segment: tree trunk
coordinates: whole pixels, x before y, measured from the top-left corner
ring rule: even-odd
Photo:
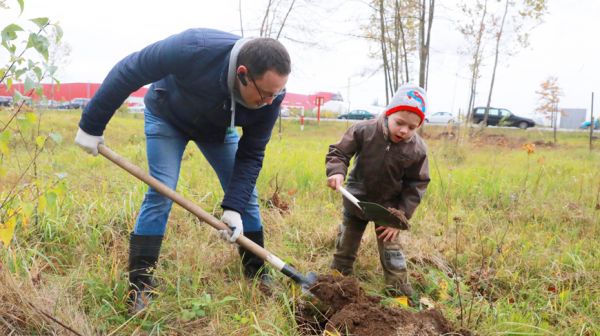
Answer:
[[[426,8],[425,4],[426,0],[420,0],[420,9],[419,32],[419,86],[424,87],[425,83],[425,64],[426,60],[425,47],[425,18]]]
[[[425,51],[425,62],[426,66],[425,67],[424,84],[423,89],[427,89],[428,80],[429,60],[430,50],[431,32],[434,16],[435,0],[429,0],[429,12],[427,32],[426,36]]]
[[[485,30],[485,26],[484,24],[487,13],[487,0],[485,0],[484,5],[483,11],[480,22],[479,27],[476,38],[476,49],[473,55],[472,73],[470,89],[470,94],[468,107],[465,118],[467,123],[471,121],[472,114],[473,110],[476,93],[477,82],[479,75],[479,68],[481,60],[480,52],[483,36]]]
[[[290,5],[282,22],[276,37],[277,40],[279,40],[281,34],[285,26],[287,20],[295,4],[296,0],[293,0]]]
[[[399,59],[401,54],[400,49],[400,35],[399,28],[401,20],[400,11],[400,7],[399,0],[395,0],[395,4],[394,19],[395,17],[394,32],[394,70],[395,74],[394,79],[394,87],[393,91],[395,92],[399,86],[399,83],[403,81],[400,79],[401,75],[401,69],[399,65]]]
[[[497,35],[495,49],[495,56],[493,69],[487,103],[483,121],[484,125],[487,125],[488,116],[489,112],[495,79],[499,55],[499,47],[502,35],[506,17],[508,12],[509,4],[509,0],[506,0],[505,9],[502,19],[500,29]]]
[[[405,71],[405,77],[404,82],[407,83],[410,81],[409,76],[408,61],[408,57],[407,53],[405,36],[403,24],[402,19],[401,20],[400,18],[399,23],[400,34],[402,42],[402,56],[404,61]]]
[[[259,32],[259,36],[261,37],[265,37],[267,33],[268,25],[268,18],[270,11],[272,3],[272,0],[269,0],[267,4],[267,5],[261,26]]]
[[[385,81],[386,105],[389,103],[389,98],[390,98],[389,94],[390,88],[388,85],[389,81],[389,65],[387,57],[386,44],[385,34],[384,5],[384,0],[379,0],[380,28],[381,36],[380,34],[381,42],[380,40],[381,45],[384,71]]]

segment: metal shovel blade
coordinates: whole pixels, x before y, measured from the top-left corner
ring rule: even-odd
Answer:
[[[352,203],[362,211],[367,219],[374,221],[377,225],[395,228],[401,230],[405,230],[409,229],[407,221],[395,215],[386,208],[376,203],[360,201],[343,187],[339,187],[339,191]]]

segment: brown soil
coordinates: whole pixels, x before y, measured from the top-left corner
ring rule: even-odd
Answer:
[[[393,215],[399,219],[405,228],[403,229],[407,230],[411,228],[410,227],[408,220],[405,215],[405,213],[401,210],[400,210],[390,207],[386,209]]]
[[[355,278],[327,275],[318,277],[316,285],[310,291],[315,297],[307,301],[299,302],[297,306],[296,319],[302,335],[322,335],[324,331],[328,331],[332,334],[369,336],[374,335],[383,336],[412,335],[421,336],[449,334],[454,335],[474,335],[468,331],[455,329],[451,323],[443,317],[442,313],[436,309],[414,312],[404,309],[384,306],[380,302],[380,298],[366,295]]]

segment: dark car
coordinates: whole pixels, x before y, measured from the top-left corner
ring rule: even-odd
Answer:
[[[338,119],[344,119],[361,120],[365,120],[372,119],[376,116],[374,114],[368,111],[364,110],[352,110],[347,113],[342,114],[338,116]]]
[[[88,104],[91,99],[87,98],[73,98],[65,107],[65,108],[70,109],[82,109]]]
[[[12,105],[13,101],[13,97],[9,96],[0,96],[0,106],[4,106],[8,107]]]
[[[496,126],[507,126],[518,127],[524,129],[535,126],[535,123],[532,119],[518,116],[514,114],[507,109],[501,108],[490,107],[488,114],[487,125]],[[486,107],[476,107],[473,109],[472,122],[476,124],[483,122]]]

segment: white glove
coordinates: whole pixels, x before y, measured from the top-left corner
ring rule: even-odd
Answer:
[[[240,213],[232,210],[225,210],[220,220],[227,225],[228,225],[232,232],[231,236],[227,230],[219,230],[219,236],[223,239],[231,243],[235,243],[235,242],[240,235],[243,234],[243,225]]]
[[[87,133],[80,128],[79,129],[75,138],[75,143],[88,153],[97,156],[98,154],[98,145],[104,143],[104,139],[103,136],[97,136],[91,135]]]

